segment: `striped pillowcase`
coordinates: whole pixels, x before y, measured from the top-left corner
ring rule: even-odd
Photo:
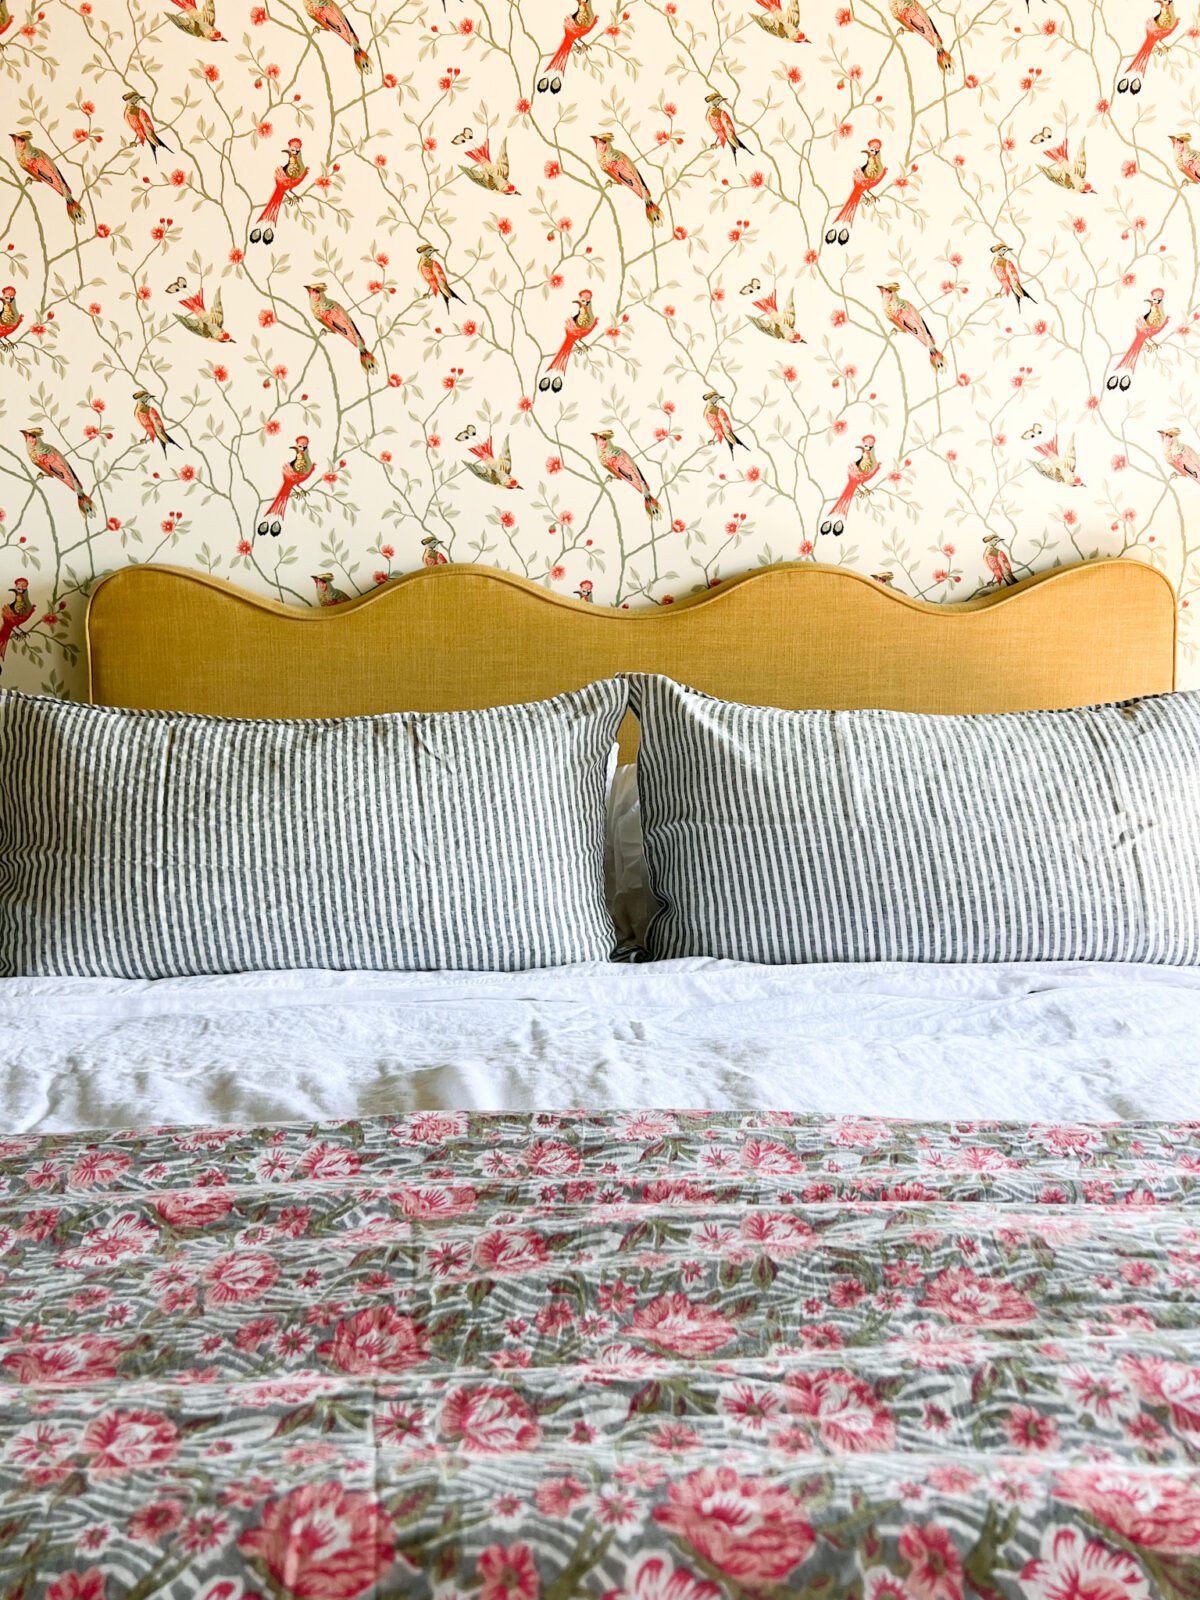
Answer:
[[[720,702],[660,677],[631,677],[631,705],[641,721],[638,766],[643,828],[651,885],[663,904],[646,937],[652,957],[713,956],[768,963],[873,961],[962,962],[1089,960],[1191,965],[1200,960],[1200,694],[1183,693],[1085,709],[971,716],[930,716],[883,711],[793,712]]]
[[[0,974],[146,978],[294,968],[505,971],[609,958],[615,937],[603,890],[606,781],[610,753],[628,703],[625,683],[613,679],[543,702],[461,713],[410,713],[330,720],[250,721],[94,707],[0,690]]]

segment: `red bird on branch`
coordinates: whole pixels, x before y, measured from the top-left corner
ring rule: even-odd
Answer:
[[[79,479],[60,451],[44,442],[42,428],[21,429],[29,458],[40,474],[60,482],[76,495],[79,510],[86,520],[96,512],[93,501],[85,492]]]
[[[10,285],[0,291],[0,340],[4,340],[14,335],[24,319],[16,304],[16,289]]]
[[[1124,391],[1129,388],[1144,346],[1162,334],[1170,320],[1163,310],[1164,291],[1160,287],[1151,292],[1147,302],[1147,310],[1136,320],[1133,340],[1118,364],[1115,372],[1108,378],[1106,386],[1109,390],[1120,389]]]
[[[564,35],[562,41],[547,66],[546,72],[537,82],[537,91],[543,93],[547,91],[556,94],[561,90],[561,74],[565,72],[573,49],[596,24],[596,16],[592,0],[581,0],[575,12],[564,19]]]
[[[170,153],[171,149],[158,135],[144,98],[137,90],[128,90],[122,97],[126,104],[124,119],[139,146],[149,146],[156,162],[158,149],[162,149]]]
[[[309,17],[323,30],[332,32],[352,49],[354,64],[361,74],[371,70],[372,63],[370,57],[360,44],[358,37],[337,0],[305,0],[305,9]]]
[[[865,486],[878,471],[880,465],[875,454],[875,436],[868,434],[863,437],[859,455],[849,469],[846,485],[838,499],[831,508],[829,518],[822,522],[820,532],[839,536],[844,532],[845,520],[857,492],[869,493]]]
[[[0,609],[0,665],[4,661],[11,638],[22,636],[22,629],[32,616],[34,608],[28,593],[28,579],[19,576],[14,582],[10,591],[13,598]]]
[[[1156,15],[1147,21],[1145,39],[1117,84],[1118,93],[1139,93],[1141,88],[1141,75],[1147,70],[1154,51],[1179,27],[1173,0],[1161,0]]]
[[[596,326],[597,319],[592,307],[592,291],[585,289],[580,292],[574,303],[578,309],[575,314],[566,320],[564,340],[549,365],[548,373],[540,379],[538,387],[542,393],[549,389],[558,392],[562,389],[562,375],[566,371],[572,351]]]
[[[274,237],[274,225],[278,220],[282,206],[308,174],[309,168],[303,163],[301,139],[292,138],[284,151],[285,163],[274,170],[275,189],[249,237],[251,243],[263,242],[269,245]]]
[[[28,183],[39,182],[46,184],[64,199],[68,217],[77,226],[84,218],[83,208],[73,195],[68,184],[61,171],[52,158],[32,143],[32,135],[26,131],[18,131],[11,134],[18,163],[24,172]]]
[[[301,486],[312,474],[315,469],[308,450],[309,438],[303,434],[296,437],[294,455],[284,467],[281,488],[257,527],[257,534],[277,536],[281,533],[283,521],[291,495],[295,492],[303,494]]]
[[[847,244],[860,203],[875,204],[874,197],[870,192],[882,181],[888,169],[882,165],[881,154],[882,144],[878,138],[872,138],[863,152],[867,159],[855,172],[851,194],[835,218],[834,223],[825,234],[825,242]]]

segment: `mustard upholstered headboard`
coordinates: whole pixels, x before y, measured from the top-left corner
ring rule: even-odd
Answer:
[[[720,697],[789,708],[878,706],[939,713],[995,711],[1085,704],[1170,690],[1175,682],[1176,599],[1160,571],[1131,560],[1114,558],[1057,569],[958,604],[922,603],[848,570],[801,563],[762,567],[671,605],[616,611],[559,597],[534,583],[489,566],[447,565],[406,576],[351,602],[329,608],[290,608],[191,570],[135,565],[113,572],[93,592],[88,614],[89,694],[96,703],[246,717],[297,717],[470,708],[546,697],[622,670],[659,671]]]

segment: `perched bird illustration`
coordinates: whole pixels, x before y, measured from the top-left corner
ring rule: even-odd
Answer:
[[[445,268],[436,258],[434,247],[427,243],[422,242],[417,247],[419,275],[426,284],[431,295],[441,295],[448,311],[451,298],[461,302],[461,298],[449,285]]]
[[[358,37],[337,0],[304,0],[306,13],[318,26],[319,30],[330,31],[352,48],[354,63],[360,74],[371,70],[372,65],[371,58],[361,46]]]
[[[507,138],[501,141],[497,157],[493,160],[490,153],[490,141],[485,140],[483,144],[466,152],[468,158],[474,165],[470,166],[460,163],[460,169],[472,182],[494,193],[509,195],[519,193],[509,179],[509,161],[507,151]]]
[[[1200,456],[1195,449],[1178,443],[1180,429],[1176,427],[1159,430],[1163,442],[1165,458],[1174,471],[1200,485]]]
[[[1105,384],[1109,390],[1119,389],[1126,392],[1129,388],[1144,346],[1158,337],[1165,329],[1169,321],[1163,309],[1164,291],[1160,288],[1152,291],[1147,301],[1147,310],[1136,319],[1134,339]]]
[[[7,42],[2,40],[2,36],[12,26],[13,20],[8,0],[0,0],[0,43]]]
[[[293,192],[308,174],[309,168],[303,161],[302,142],[299,138],[292,138],[284,151],[285,162],[274,170],[274,191],[249,236],[251,243],[263,242],[269,245],[274,239],[274,225],[278,220],[281,208],[285,201],[291,203],[294,199]]]
[[[283,469],[282,486],[255,530],[259,536],[267,535],[278,536],[282,530],[282,524],[290,498],[293,493],[303,494],[302,484],[313,474],[314,466],[309,451],[309,438],[305,434],[296,437],[294,453]]]
[[[660,226],[663,220],[661,211],[651,198],[648,187],[629,156],[615,149],[612,134],[606,132],[592,135],[598,165],[610,184],[616,183],[627,188],[643,202],[647,219],[654,227]]]
[[[427,535],[420,540],[423,547],[422,563],[426,568],[431,568],[448,563],[448,556],[442,547],[441,542],[435,535]]]
[[[912,334],[928,351],[931,365],[936,372],[944,368],[945,360],[941,351],[937,348],[930,329],[919,311],[900,296],[898,282],[877,285],[882,295],[884,313],[897,331]]]
[[[132,89],[125,92],[122,97],[126,105],[124,119],[139,146],[148,146],[156,162],[159,148],[170,153],[171,149],[158,135],[144,97],[137,91]]]
[[[341,336],[355,346],[364,372],[369,374],[376,369],[377,363],[356,325],[344,307],[327,295],[325,282],[305,285],[308,294],[312,313],[324,332],[332,332]]]
[[[891,14],[900,25],[902,32],[909,32],[925,40],[936,52],[937,65],[944,75],[954,69],[953,59],[945,47],[938,31],[921,0],[891,0]]]
[[[1086,180],[1086,163],[1085,142],[1081,140],[1078,153],[1072,162],[1069,153],[1069,142],[1065,137],[1061,144],[1043,152],[1049,164],[1037,169],[1052,183],[1069,191],[1083,194],[1096,192]]]
[[[848,242],[859,205],[863,203],[874,204],[875,198],[871,191],[881,182],[887,171],[881,160],[882,142],[877,138],[872,138],[863,152],[867,159],[855,172],[851,194],[836,216],[834,222],[826,232],[824,241],[828,244],[840,243],[844,245]]]
[[[198,5],[197,0],[172,0],[179,10],[166,13],[171,23],[190,36],[208,42],[224,42],[224,37],[215,25],[215,0],[202,0]]]
[[[739,150],[751,154],[750,148],[737,132],[725,97],[719,91],[712,91],[704,97],[709,108],[706,114],[706,122],[715,135],[713,148],[730,147],[735,163]]]
[[[518,490],[522,487],[512,474],[510,441],[506,438],[498,456],[494,451],[492,439],[490,435],[482,444],[469,446],[470,453],[475,459],[466,463],[472,474],[495,487],[511,490]]]
[[[870,575],[873,581],[884,587],[892,587],[894,579],[894,573],[891,569],[874,573]]]
[[[204,292],[202,288],[179,302],[190,315],[182,316],[176,313],[176,319],[188,330],[201,337],[223,343],[233,342],[232,337],[225,329],[220,288],[216,293],[211,309],[206,309]]]
[[[44,442],[42,428],[21,429],[29,459],[42,475],[60,482],[75,494],[80,512],[86,518],[90,518],[95,510],[93,502],[83,489],[79,479],[60,451]]]
[[[24,319],[17,306],[15,287],[9,285],[0,290],[0,341],[10,338],[17,330]]]
[[[802,336],[795,331],[795,303],[794,290],[790,292],[787,307],[780,310],[777,300],[777,290],[772,290],[765,298],[752,302],[759,315],[750,315],[749,319],[756,328],[769,336],[792,343],[805,342]]]
[[[784,42],[807,43],[807,37],[800,29],[800,13],[799,0],[789,0],[785,11],[781,0],[756,0],[761,10],[751,13],[753,20],[763,31]]]
[[[613,433],[611,429],[592,433],[600,463],[609,473],[620,481],[627,483],[642,495],[645,509],[652,522],[661,515],[661,509],[657,500],[651,493],[648,485],[629,452],[613,445]]]
[[[313,581],[316,587],[319,604],[324,607],[331,607],[347,602],[350,597],[334,585],[332,573],[327,572],[313,575]]]
[[[1010,253],[1010,247],[1002,243],[995,243],[990,247],[993,258],[992,272],[999,286],[995,297],[1006,297],[1015,295],[1019,311],[1023,300],[1028,300],[1032,303],[1036,303],[1034,297],[1024,289],[1017,263]]]
[[[153,403],[147,390],[141,388],[133,393],[135,404],[134,419],[145,433],[150,443],[160,443],[165,458],[169,444],[182,448],[169,433],[158,409]]]
[[[994,584],[999,587],[1015,584],[1017,580],[1014,574],[1009,556],[1000,541],[999,535],[993,533],[984,536],[983,541],[985,547],[983,559],[991,574]]]
[[[844,532],[845,519],[858,492],[869,494],[867,483],[881,468],[875,453],[875,435],[867,434],[862,438],[859,455],[849,469],[847,481],[843,491],[831,508],[829,517],[822,522],[819,532],[839,536]]]
[[[23,638],[23,628],[33,615],[34,607],[28,592],[28,579],[19,576],[10,589],[11,599],[0,608],[0,665],[4,660],[12,637]]]
[[[1117,84],[1118,93],[1139,93],[1141,88],[1141,76],[1147,69],[1154,51],[1178,28],[1178,19],[1175,12],[1174,0],[1160,0],[1156,14],[1147,21],[1145,39]]]
[[[1040,458],[1032,463],[1035,469],[1043,476],[1053,482],[1070,487],[1082,486],[1083,480],[1075,473],[1076,459],[1075,443],[1073,439],[1064,452],[1060,452],[1058,437],[1056,433],[1048,442],[1036,444],[1034,448]]]
[[[1177,133],[1169,136],[1172,145],[1176,167],[1187,181],[1200,184],[1200,152],[1193,147],[1190,133]]]
[[[575,11],[564,18],[564,35],[562,41],[547,66],[546,71],[537,81],[537,91],[558,94],[562,85],[562,75],[566,70],[574,46],[579,43],[582,50],[587,47],[580,42],[594,28],[597,18],[592,0],[581,0]]]
[[[549,364],[547,372],[539,381],[539,391],[544,392],[549,389],[556,393],[560,391],[572,351],[596,326],[597,320],[592,304],[592,291],[584,288],[575,300],[576,312],[566,319],[563,342]]]
[[[579,586],[574,592],[576,598],[586,603],[594,603],[593,584],[591,580],[584,579],[580,581]]]
[[[728,410],[719,404],[724,397],[714,390],[710,389],[704,393],[704,420],[713,436],[713,442],[718,445],[727,443],[732,460],[736,446],[749,449],[748,445],[736,434]]]
[[[65,200],[68,218],[77,226],[83,219],[84,215],[82,207],[74,197],[61,171],[52,158],[32,143],[32,135],[27,131],[18,131],[11,134],[14,145],[17,162],[26,175],[26,183],[40,182],[49,186]]]

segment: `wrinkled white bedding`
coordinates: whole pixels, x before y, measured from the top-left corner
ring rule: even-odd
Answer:
[[[19,1131],[337,1118],[437,1107],[509,1109],[586,1107],[769,1108],[944,1118],[1127,1120],[1200,1116],[1200,972],[1156,967],[1080,965],[764,967],[690,959],[644,966],[593,965],[514,975],[285,973],[163,981],[19,979],[0,982],[0,1130]]]

